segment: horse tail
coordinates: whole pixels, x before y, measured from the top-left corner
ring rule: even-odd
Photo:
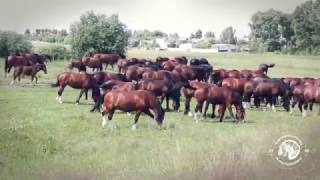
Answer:
[[[58,87],[59,85],[59,77],[58,75],[56,83],[52,83],[51,86],[52,87]]]
[[[275,66],[275,64],[273,63],[271,64],[269,64],[268,67],[271,68]]]

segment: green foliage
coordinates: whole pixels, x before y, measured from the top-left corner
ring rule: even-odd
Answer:
[[[295,43],[297,50],[297,52],[306,51],[310,53],[311,54],[316,54],[319,52],[320,46],[320,0],[315,0],[317,1],[308,1],[297,7],[294,12],[292,16],[292,27],[294,31],[295,35]]]
[[[197,42],[196,47],[198,48],[207,49],[212,47],[212,46],[215,42],[214,38],[206,38],[208,39],[200,40],[201,41]]]
[[[266,52],[267,49],[262,40],[262,38],[261,40],[260,38],[256,40],[251,42],[251,46],[250,51],[252,53],[262,53]]]
[[[75,57],[79,58],[85,55],[89,55],[95,53],[124,53],[127,45],[128,39],[128,31],[125,25],[119,21],[118,15],[112,15],[108,17],[102,14],[96,14],[92,11],[90,11],[80,16],[80,20],[72,24],[70,28],[70,41],[71,47]]]
[[[0,57],[3,57],[11,54],[22,53],[26,53],[31,51],[32,46],[30,42],[24,39],[24,36],[16,33],[15,32],[5,31],[0,31]]]
[[[55,43],[64,43],[64,41],[68,35],[67,31],[64,29],[60,30],[54,29],[36,29],[35,32],[31,33],[32,32],[28,29],[26,29],[25,32],[24,36],[28,39],[34,41],[39,41]]]
[[[250,25],[251,30],[251,34],[254,39],[255,40],[259,39],[266,45],[267,49],[267,51],[272,52],[272,51],[281,50],[281,48],[289,45],[292,43],[293,31],[290,25],[291,23],[291,19],[290,15],[286,14],[283,14],[282,12],[271,9],[264,12],[258,12],[254,14],[251,18],[252,22]]]
[[[235,34],[236,30],[232,28],[234,27],[230,26],[223,30],[220,36],[220,41],[221,43],[230,44],[236,44],[237,40],[235,36]]]
[[[39,46],[34,46],[33,49],[34,52],[40,54],[47,54],[52,56],[54,60],[59,59],[67,59],[71,58],[71,54],[70,50],[67,50],[67,49],[64,45],[60,44],[49,43]]]
[[[309,0],[301,5],[296,7],[295,11],[291,14],[285,14],[279,11],[276,11],[272,9],[264,12],[258,12],[253,15],[251,19],[252,23],[250,24],[251,30],[251,35],[254,41],[261,40],[263,44],[267,47],[267,51],[273,52],[276,51],[281,51],[284,53],[291,53],[302,54],[319,55],[320,47],[320,0],[314,0],[316,1]]]

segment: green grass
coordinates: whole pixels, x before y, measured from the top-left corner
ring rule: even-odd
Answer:
[[[278,112],[272,113],[269,109],[265,112],[259,109],[251,109],[246,112],[247,123],[239,125],[234,124],[227,118],[225,123],[218,123],[216,119],[210,119],[196,124],[192,118],[185,116],[181,113],[166,113],[166,128],[160,131],[154,128],[155,122],[146,116],[141,116],[137,131],[132,131],[129,127],[132,123],[133,116],[129,116],[125,113],[116,112],[114,116],[114,122],[119,127],[113,130],[101,128],[101,114],[89,112],[91,101],[81,100],[80,106],[75,106],[74,102],[80,91],[66,88],[64,94],[64,104],[60,104],[55,101],[57,89],[49,87],[49,84],[55,82],[56,76],[59,72],[63,72],[66,65],[66,61],[59,61],[48,64],[48,75],[40,73],[39,85],[34,86],[30,84],[29,78],[23,79],[21,83],[16,83],[14,87],[9,86],[12,76],[5,78],[2,70],[0,76],[0,175],[1,179],[272,179],[304,179],[319,179],[320,157],[319,129],[320,119],[317,114],[319,106],[314,107],[315,111],[306,118],[302,118],[297,109],[293,115],[285,112],[279,107]],[[319,77],[320,67],[320,57],[287,56],[268,54],[255,55],[247,54],[210,54],[144,51],[131,50],[128,57],[141,57],[154,58],[158,56],[170,56],[185,55],[189,57],[208,57],[215,68],[240,69],[248,68],[254,69],[262,62],[277,63],[269,72],[272,77],[295,76],[302,76]],[[311,151],[301,165],[289,169],[276,164],[269,154],[269,150],[276,139],[284,134],[292,134],[298,136],[307,144]],[[0,67],[3,70],[3,63]]]

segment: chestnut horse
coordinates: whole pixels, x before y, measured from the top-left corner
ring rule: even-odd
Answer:
[[[302,115],[303,117],[307,116],[307,110],[308,104],[318,103],[319,105],[320,101],[320,87],[314,86],[309,86],[305,87],[303,95],[303,111]],[[319,110],[318,115],[320,115],[320,107]]]
[[[106,70],[109,64],[110,66],[111,64],[111,66],[113,70],[113,65],[117,63],[117,61],[121,58],[125,58],[125,56],[123,55],[115,54],[111,54],[97,53],[99,54],[95,54],[93,57],[99,60],[100,60],[101,63],[106,65],[105,68]]]
[[[132,91],[120,91],[114,90],[107,93],[104,97],[104,109],[102,113],[102,127],[106,127],[107,121],[111,122],[115,110],[120,110],[126,112],[131,112],[135,111],[136,113],[132,127],[132,129],[136,129],[136,125],[142,112],[155,119],[157,123],[159,128],[161,129],[164,119],[164,112],[156,96],[150,92],[142,90]],[[154,116],[150,111],[150,108],[154,112]]]
[[[62,94],[66,86],[70,85],[69,86],[75,89],[79,89],[81,90],[78,98],[76,101],[76,105],[78,105],[81,97],[82,97],[83,93],[85,93],[85,98],[88,99],[87,94],[90,89],[92,90],[92,99],[96,102],[100,95],[100,92],[93,75],[85,73],[67,72],[62,72],[64,73],[60,73],[57,77],[57,82],[54,84],[52,84],[52,87],[59,87],[58,91],[58,95],[55,99],[61,103],[63,103],[62,98]]]
[[[131,81],[133,80],[137,81],[142,78],[143,73],[147,72],[148,71],[155,71],[152,68],[148,67],[140,67],[136,65],[132,66],[129,66],[125,73],[125,78],[126,76],[127,81]]]
[[[34,79],[36,80],[35,82],[37,85],[38,77],[36,75],[38,72],[42,70],[45,74],[47,74],[47,70],[45,65],[43,64],[34,64],[36,65],[28,66],[19,66],[15,67],[13,78],[13,82],[12,80],[11,85],[13,84],[17,77],[18,77],[19,82],[21,78],[21,75],[26,76],[24,75],[31,76],[31,81],[32,83]]]
[[[100,60],[96,58],[90,57],[83,57],[82,60],[81,60],[84,65],[89,67],[92,68],[93,73],[95,70],[98,71],[102,71],[102,64]]]
[[[219,111],[220,115],[220,122],[222,122],[224,117],[225,110],[228,109],[232,118],[234,118],[234,116],[232,110],[232,105],[234,105],[236,109],[236,118],[237,122],[244,120],[244,116],[245,112],[244,108],[243,108],[240,94],[226,87],[213,87],[215,86],[207,88],[202,88],[195,90],[194,95],[196,99],[197,103],[195,110],[194,120],[198,121],[197,114],[198,112],[202,113],[203,102],[207,101],[207,103],[212,103],[214,106],[218,104],[220,105]]]
[[[100,90],[100,96],[90,111],[91,112],[95,112],[93,111],[97,110],[99,111],[101,106],[103,103],[103,98],[106,93],[112,90],[127,91],[137,90],[136,89],[136,84],[135,84],[131,82],[127,82],[116,80],[107,80],[109,81],[105,82],[99,86]]]

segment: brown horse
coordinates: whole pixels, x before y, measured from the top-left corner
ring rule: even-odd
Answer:
[[[260,101],[264,99],[268,100],[267,101],[267,105],[269,102],[271,106],[273,111],[277,111],[275,109],[275,105],[278,97],[280,96],[281,97],[283,102],[283,106],[286,111],[290,111],[290,100],[292,95],[292,91],[290,87],[281,81],[279,80],[268,80],[270,81],[261,82],[256,85],[253,95],[254,95],[255,103],[256,107],[260,107]]]
[[[131,81],[133,80],[137,81],[142,78],[143,73],[147,72],[148,71],[153,71],[153,69],[148,67],[140,67],[135,65],[133,66],[129,66],[126,72],[125,73],[125,74],[127,81]]]
[[[89,67],[92,68],[93,73],[95,70],[98,71],[102,71],[102,65],[101,61],[97,58],[89,57],[83,57],[82,60],[81,60],[84,65]]]
[[[144,73],[143,72],[142,79],[146,79],[161,80],[165,80],[176,83],[178,82],[178,78],[172,73],[169,71],[164,70],[161,70],[157,71],[148,71]]]
[[[224,87],[228,87],[232,89],[232,90],[237,92],[240,93],[241,97],[243,95],[244,87],[244,86],[247,81],[246,79],[231,78],[227,78],[222,81],[222,86]]]
[[[153,93],[157,96],[160,96],[160,101],[161,105],[165,97],[166,99],[166,110],[169,111],[169,99],[170,97],[173,101],[173,107],[175,111],[178,111],[180,106],[180,95],[181,97],[180,91],[181,87],[180,86],[169,81],[163,80],[153,80],[147,79],[149,80],[140,80],[137,84],[137,89],[143,90],[147,90]]]
[[[76,60],[71,60],[68,62],[68,66],[67,64],[68,69],[72,70],[74,68],[78,69],[79,72],[82,71],[86,72],[86,68],[84,64],[80,61]]]
[[[94,78],[95,78],[97,84],[100,85],[110,80],[114,80],[125,81],[126,79],[124,75],[122,74],[117,73],[103,72],[97,72],[94,74]]]
[[[309,86],[305,87],[303,95],[303,111],[302,115],[303,117],[307,116],[307,110],[308,104],[318,103],[319,105],[320,101],[320,87],[312,86]],[[320,107],[319,110],[318,115],[320,115]]]
[[[232,110],[232,106],[233,104],[236,108],[236,118],[237,122],[239,122],[243,120],[245,111],[242,105],[241,97],[239,93],[233,91],[229,88],[225,87],[211,87],[207,88],[203,88],[197,89],[194,93],[194,97],[196,98],[197,104],[195,110],[194,120],[198,121],[198,112],[202,113],[202,111],[203,103],[206,101],[215,105],[219,104],[220,106],[219,110],[220,116],[220,122],[222,122],[224,117],[225,110],[228,109],[232,118],[234,118],[234,116]]]
[[[12,67],[23,66],[29,66],[34,64],[32,60],[30,58],[23,56],[10,55],[10,56],[5,57],[5,64],[4,68],[5,76],[6,78],[6,74],[9,73],[10,73]]]
[[[111,64],[111,66],[113,70],[113,65],[117,63],[117,61],[121,58],[125,58],[125,57],[121,55],[121,56],[117,54],[109,54],[97,53],[99,54],[95,54],[93,57],[99,60],[100,60],[101,63],[106,65],[105,68],[106,70],[109,64],[110,66]]]
[[[211,81],[213,84],[217,84],[217,85],[221,86],[221,84],[223,80],[223,79],[228,78],[239,78],[241,77],[241,73],[237,70],[230,70],[230,71],[223,69],[217,69],[219,70],[214,70],[211,76]]]
[[[272,63],[273,64],[266,64],[262,63],[264,64],[260,64],[258,69],[262,71],[263,73],[267,74],[268,73],[268,69],[273,67],[276,65]]]
[[[302,111],[302,107],[304,100],[304,90],[306,86],[309,86],[304,84],[302,85],[298,85],[293,87],[292,96],[292,102],[291,109],[290,113],[293,113],[294,108],[297,103],[298,103],[298,106],[301,113],[304,111]],[[309,107],[312,112],[313,103],[309,104]]]
[[[126,59],[120,59],[117,61],[118,73],[124,73],[125,72],[125,68],[128,64],[130,62]]]
[[[116,91],[111,91],[107,93],[104,97],[104,109],[102,113],[102,127],[106,127],[107,121],[111,122],[115,110],[120,110],[126,112],[131,112],[135,111],[136,113],[134,120],[134,124],[132,125],[132,129],[136,129],[136,125],[140,116],[142,112],[155,119],[157,123],[159,128],[161,128],[164,120],[164,112],[156,96],[150,92],[142,90],[132,91],[120,91],[114,90]],[[154,116],[150,111],[150,108],[154,112]]]
[[[81,90],[78,98],[76,101],[76,105],[78,105],[81,97],[82,97],[83,93],[85,93],[85,98],[88,99],[87,94],[90,89],[92,90],[92,99],[96,102],[100,95],[100,92],[95,79],[92,75],[86,73],[66,72],[62,72],[64,73],[60,73],[57,77],[57,82],[54,84],[52,84],[52,87],[59,87],[58,91],[58,95],[55,99],[61,103],[63,103],[62,98],[62,94],[66,86],[70,85],[69,86],[75,89],[79,89]]]
[[[13,82],[12,80],[11,85],[15,83],[14,82],[18,76],[18,80],[20,81],[21,77],[21,75],[26,76],[24,75],[31,76],[31,81],[32,83],[34,79],[36,80],[35,82],[37,85],[38,77],[36,75],[38,72],[42,70],[45,74],[47,74],[47,70],[45,65],[43,64],[34,64],[36,65],[28,66],[19,66],[15,67],[13,78]]]
[[[196,79],[200,81],[203,80],[205,81],[206,76],[207,72],[206,73],[205,69],[204,69],[199,66],[192,66],[181,64],[178,66],[176,66],[172,72],[178,78],[180,82],[186,82],[189,80],[196,80]]]

